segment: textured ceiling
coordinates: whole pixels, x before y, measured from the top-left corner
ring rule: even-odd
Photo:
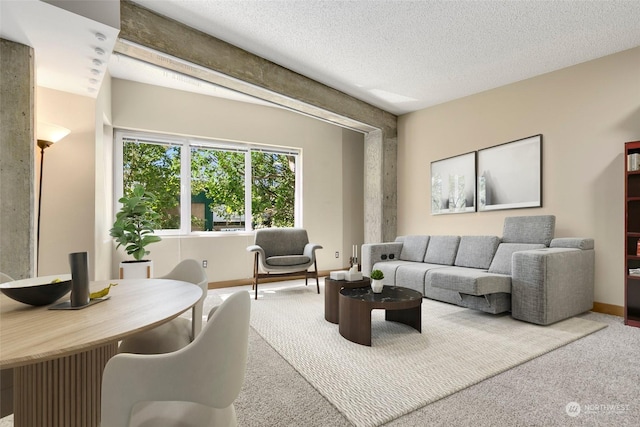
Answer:
[[[640,1],[394,1],[390,0],[350,1],[333,0],[279,1],[136,0],[135,3],[205,32],[264,58],[396,114],[406,113],[580,63],[640,45]]]
[[[395,114],[410,112],[635,47],[640,46],[640,0],[546,1],[411,1],[386,0],[135,0],[140,5],[160,13]],[[114,77],[251,102],[255,99],[165,70],[149,68],[119,55],[109,55],[117,37],[119,0],[72,1],[58,0],[0,0],[0,37],[31,46],[35,51],[38,85],[94,97],[107,67]],[[97,46],[107,51],[104,56],[94,54]],[[107,36],[105,41],[96,40],[97,31]],[[103,61],[102,65],[93,65],[94,58]]]

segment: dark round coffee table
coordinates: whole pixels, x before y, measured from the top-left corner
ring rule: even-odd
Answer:
[[[338,299],[340,290],[344,288],[357,288],[370,287],[370,279],[364,276],[362,280],[352,281],[336,280],[326,277],[325,280],[325,320],[337,324],[339,323],[339,299]]]
[[[371,310],[376,309],[385,309],[385,320],[403,323],[421,332],[421,315],[422,293],[411,289],[394,286],[384,286],[382,293],[375,293],[369,288],[340,289],[339,304],[339,332],[345,338],[355,343],[371,346]]]

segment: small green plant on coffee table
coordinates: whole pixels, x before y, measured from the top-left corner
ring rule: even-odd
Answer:
[[[384,276],[383,271],[375,269],[377,270],[373,270],[370,275],[370,278],[374,280],[380,280],[384,278]]]

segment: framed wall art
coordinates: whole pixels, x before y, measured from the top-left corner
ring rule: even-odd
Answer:
[[[542,135],[535,135],[530,137],[479,150],[477,154],[477,171],[478,211],[538,207],[542,207]]]
[[[456,213],[475,212],[476,190],[475,182],[476,170],[476,161],[475,152],[472,152],[441,160],[431,162],[431,213],[435,215],[439,214]]]

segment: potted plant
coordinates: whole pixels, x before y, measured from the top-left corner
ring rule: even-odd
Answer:
[[[371,283],[371,287],[374,293],[381,293],[383,289],[383,284],[382,280],[384,277],[384,275],[382,271],[377,269],[372,271],[370,275]]]
[[[150,253],[145,247],[162,239],[158,236],[153,235],[155,222],[159,216],[152,207],[155,196],[151,193],[146,191],[144,186],[138,184],[133,187],[130,197],[124,196],[119,199],[122,206],[111,229],[110,234],[118,244],[116,249],[123,245],[128,255],[132,255],[135,260],[120,262],[120,278],[147,278],[152,277],[152,262],[143,258]]]

